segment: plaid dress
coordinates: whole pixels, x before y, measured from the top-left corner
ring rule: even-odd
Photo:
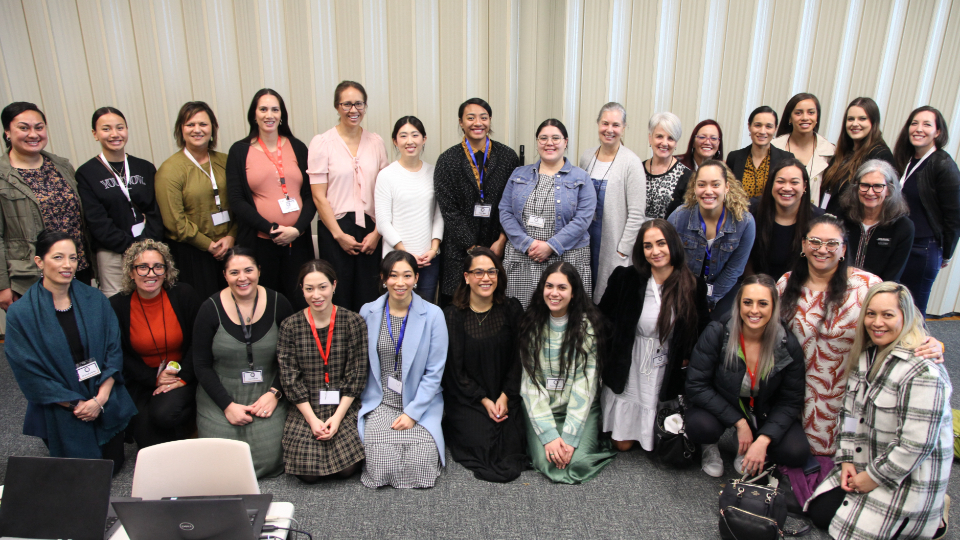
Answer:
[[[865,470],[880,485],[867,494],[847,493],[829,527],[829,533],[834,539],[883,540],[891,538],[903,527],[899,538],[931,538],[938,527],[953,459],[952,411],[950,404],[952,385],[943,366],[913,355],[910,350],[898,348],[889,354],[872,382],[867,379],[875,349],[863,353],[848,380],[839,432],[839,450],[835,458],[838,463],[853,463],[859,473]],[[836,467],[815,492],[815,497],[840,486],[840,467]]]
[[[357,313],[338,307],[334,324],[334,332],[326,369],[304,312],[300,310],[282,322],[277,348],[283,388],[289,401],[294,404],[310,402],[314,412],[321,421],[325,421],[335,414],[338,405],[319,405],[319,391],[326,388],[339,390],[341,397],[355,397],[353,401],[333,438],[326,441],[317,440],[300,410],[290,406],[285,422],[282,443],[286,474],[324,476],[339,472],[364,459],[364,451],[357,428],[357,416],[360,405],[360,395],[366,382],[366,373],[368,369],[366,324]],[[325,347],[329,327],[315,329],[321,342]],[[329,373],[330,385],[324,383],[324,371]]]

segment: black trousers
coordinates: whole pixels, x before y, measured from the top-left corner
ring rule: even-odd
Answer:
[[[305,309],[307,305],[302,293],[298,286],[298,277],[301,266],[315,258],[311,234],[304,234],[299,237],[289,246],[283,246],[276,244],[271,240],[257,237],[254,245],[257,259],[261,272],[259,284],[279,292],[285,296],[295,310]]]
[[[770,445],[767,450],[768,459],[774,463],[795,467],[804,467],[810,456],[809,444],[805,434],[799,422],[795,420],[791,425],[778,443]],[[714,444],[718,442],[726,429],[715,416],[703,409],[691,406],[686,410],[685,419],[685,431],[689,440],[697,444]],[[757,432],[753,429],[755,438]]]
[[[130,421],[128,429],[132,430],[134,439],[140,449],[161,443],[184,439],[189,435],[187,431],[195,418],[196,412],[195,398],[197,386],[193,384],[177,388],[168,392],[152,395],[153,388],[137,384],[127,386],[139,413]]]
[[[174,241],[168,239],[167,241],[179,272],[179,280],[192,286],[197,292],[202,301],[226,288],[226,282],[223,272],[223,264],[206,251],[202,251],[188,244]]]
[[[376,300],[379,295],[379,269],[382,258],[382,240],[371,254],[350,255],[344,251],[326,227],[321,222],[318,226],[318,239],[319,257],[328,261],[333,267],[337,275],[337,286],[333,300],[335,304],[356,312],[365,304]],[[353,211],[336,221],[343,232],[354,237],[357,242],[362,242],[365,236],[375,230],[375,224],[369,216],[365,215],[365,227],[356,226]]]

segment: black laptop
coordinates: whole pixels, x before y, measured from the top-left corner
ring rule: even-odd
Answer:
[[[131,540],[258,540],[272,499],[272,494],[253,495],[186,497],[128,502],[114,502],[113,507],[119,517],[125,531]]]

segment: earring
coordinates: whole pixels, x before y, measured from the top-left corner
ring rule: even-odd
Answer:
[[[415,283],[413,286],[414,290],[415,289],[417,288],[417,284]]]
[[[806,258],[804,257],[806,256],[804,251],[801,251],[800,257],[802,258]]]
[[[839,259],[840,262],[844,261],[845,257],[841,256]]]

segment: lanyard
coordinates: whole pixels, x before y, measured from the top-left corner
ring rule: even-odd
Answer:
[[[481,203],[484,202],[483,178],[489,154],[490,142],[489,136],[486,139],[486,143],[482,168],[478,166],[475,155],[469,141],[465,136],[464,140],[468,147],[473,169],[477,172],[477,182],[480,195]]]
[[[137,216],[129,191],[129,187],[131,183],[130,169],[129,167],[127,155],[124,155],[124,166],[125,180],[118,175],[110,165],[102,151],[98,157],[101,162],[115,178],[119,187],[131,206],[131,208],[135,221]]]
[[[212,161],[212,159],[208,160],[210,168],[209,174],[192,155],[186,148],[184,152],[191,162],[195,165],[210,179],[213,191],[215,203],[217,207],[218,212],[222,212],[221,203],[219,193],[219,189],[215,179],[214,171]]]
[[[594,183],[598,198],[600,193],[600,187],[602,184],[613,165],[619,153],[620,144],[617,150],[613,159],[604,173],[603,177],[598,180],[600,180],[599,184]],[[594,156],[589,168],[589,174],[593,179],[592,173],[598,160],[598,157],[600,149],[598,148],[594,155]]]
[[[901,187],[904,185],[910,175],[914,173],[920,166],[930,155],[936,151],[936,145],[933,145],[916,164],[911,170],[908,163],[907,169],[904,174],[900,182]]]
[[[330,384],[329,374],[327,370],[328,362],[331,346],[337,309],[334,305],[328,328],[327,340],[325,349],[321,346],[321,342],[318,335],[313,317],[308,308],[306,314],[312,332],[319,351],[324,362],[325,370],[324,378],[327,385]]]
[[[740,342],[741,350],[743,354],[745,367],[748,375],[750,378],[751,383],[750,390],[751,388],[750,404],[751,410],[754,406],[754,399],[753,392],[756,385],[756,379],[757,375],[756,371],[751,372],[747,365],[746,356],[745,343],[742,333],[739,338]],[[759,368],[759,361],[757,366]]]
[[[167,334],[165,318],[165,311],[163,308],[163,299],[165,295],[164,291],[161,288],[161,299],[160,304],[163,323],[163,332],[164,330],[163,338],[165,345],[163,352],[159,349],[158,343],[156,340],[148,317],[143,306],[142,299],[137,293],[137,298],[151,337],[154,343],[158,356],[165,356],[168,350]]]
[[[712,259],[712,249],[708,242],[706,249],[706,261],[704,271],[704,277],[710,277],[710,263]],[[715,242],[720,232],[725,214],[725,205],[722,209],[721,215],[717,223],[714,241]],[[698,216],[702,231],[706,237],[706,224],[698,208]]]
[[[394,371],[398,371],[398,364],[402,343],[409,314],[412,303],[408,306],[408,310],[402,321],[400,331],[398,335],[398,339],[394,341],[390,316],[389,301],[388,299],[385,303],[386,314],[387,318],[386,322],[391,341],[395,348],[395,360]]]
[[[258,137],[258,142],[264,153],[272,163],[273,163],[277,170],[282,191],[287,200],[289,200],[288,190],[287,189],[282,162],[282,147],[283,137],[278,137],[277,154],[277,158],[275,161],[272,153],[268,151],[267,147],[260,137]]]
[[[245,341],[248,362],[251,372],[254,368],[252,346],[252,324],[248,325],[244,319],[236,299],[231,291],[231,297],[233,298]],[[251,319],[255,316],[259,295],[259,286],[258,288],[255,297]]]

